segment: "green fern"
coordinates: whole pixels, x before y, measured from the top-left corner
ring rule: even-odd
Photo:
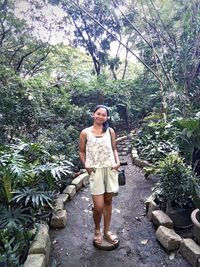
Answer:
[[[30,206],[38,209],[38,208],[42,207],[46,205],[50,207],[50,208],[54,208],[52,206],[53,196],[53,192],[47,192],[37,191],[36,189],[30,188],[23,188],[25,189],[16,190],[12,193],[14,193],[13,201],[16,201],[14,202],[19,203],[25,206]]]
[[[33,219],[30,215],[26,213],[27,209],[28,208],[15,207],[11,207],[5,208],[7,207],[2,206],[0,210],[0,229],[7,228],[12,228],[10,229],[16,228],[19,226],[23,225],[25,226],[33,222]]]

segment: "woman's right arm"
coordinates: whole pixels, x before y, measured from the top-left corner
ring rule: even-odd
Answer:
[[[85,166],[86,156],[86,134],[84,130],[80,133],[79,144],[79,155],[80,159],[84,166]]]
[[[80,159],[89,175],[90,175],[93,170],[94,172],[94,169],[93,168],[89,168],[85,167],[86,157],[86,143],[87,141],[86,136],[86,132],[87,131],[83,130],[80,135],[79,142],[79,155]]]

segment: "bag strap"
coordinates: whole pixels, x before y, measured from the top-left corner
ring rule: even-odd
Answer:
[[[109,126],[109,131],[111,139],[111,144],[113,148],[113,142],[112,144],[113,137],[112,136],[110,127]]]

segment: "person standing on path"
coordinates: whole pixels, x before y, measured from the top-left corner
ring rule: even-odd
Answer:
[[[109,127],[108,122],[109,112],[107,107],[103,105],[98,105],[95,109],[93,115],[93,125],[81,131],[79,142],[79,151],[80,159],[89,175],[90,175],[90,189],[94,206],[93,211],[93,217],[95,226],[94,241],[96,245],[100,245],[103,237],[111,244],[115,245],[119,242],[117,236],[110,231],[110,226],[112,211],[112,200],[113,192],[117,192],[119,187],[118,182],[118,169],[120,165],[115,139],[115,131]],[[104,224],[103,235],[100,227],[102,216],[104,220]]]

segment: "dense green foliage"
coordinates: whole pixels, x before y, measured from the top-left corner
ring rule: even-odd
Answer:
[[[177,144],[176,144],[174,139],[176,135],[176,131],[175,130],[172,126],[171,124],[162,122],[163,121],[158,121],[160,122],[151,122],[144,126],[140,128],[138,132],[137,137],[133,142],[133,144],[137,149],[140,156],[140,157],[148,160],[153,163],[161,159],[163,159],[171,152],[177,150]]]
[[[181,201],[188,195],[187,178],[190,174],[188,170],[188,165],[199,174],[200,147],[199,142],[199,120],[200,96],[199,91],[200,81],[200,54],[199,45],[200,23],[200,5],[198,1],[166,0],[124,1],[70,1],[54,0],[48,1],[28,0],[29,9],[22,20],[16,16],[16,6],[21,1],[3,0],[0,3],[0,170],[0,261],[6,261],[8,266],[20,266],[24,261],[32,236],[29,232],[30,228],[42,219],[43,214],[51,212],[55,191],[62,191],[72,178],[72,172],[81,167],[78,157],[78,142],[80,130],[92,123],[92,111],[97,104],[109,105],[110,112],[110,125],[119,133],[140,126],[134,143],[141,157],[155,163],[161,159],[164,160],[163,173],[177,171],[185,186],[180,186]],[[49,3],[60,8],[65,15],[62,26],[58,21],[56,27],[63,30],[67,42],[54,45],[38,37],[35,32],[34,23],[40,20],[41,32],[46,28],[52,36],[52,27],[48,28],[48,18],[41,12],[42,8],[49,9]],[[177,179],[170,175],[166,181],[162,180],[162,189],[168,192],[170,179]],[[175,150],[184,158],[172,160],[167,155]],[[195,181],[195,188],[198,192],[199,184],[198,177]],[[59,20],[55,17],[54,22]]]
[[[51,213],[55,190],[60,190],[68,177],[71,173],[72,169],[72,164],[69,162],[63,161],[56,162],[44,148],[44,147],[34,144],[19,143],[18,145],[12,145],[1,147],[0,152],[0,234],[2,238],[0,242],[1,246],[0,255],[0,259],[5,260],[9,266],[19,266],[19,263],[24,260],[28,250],[32,235],[28,234],[29,230],[37,223],[42,220],[48,215],[47,220]],[[9,258],[12,253],[13,257]],[[23,255],[21,254],[23,250]]]

